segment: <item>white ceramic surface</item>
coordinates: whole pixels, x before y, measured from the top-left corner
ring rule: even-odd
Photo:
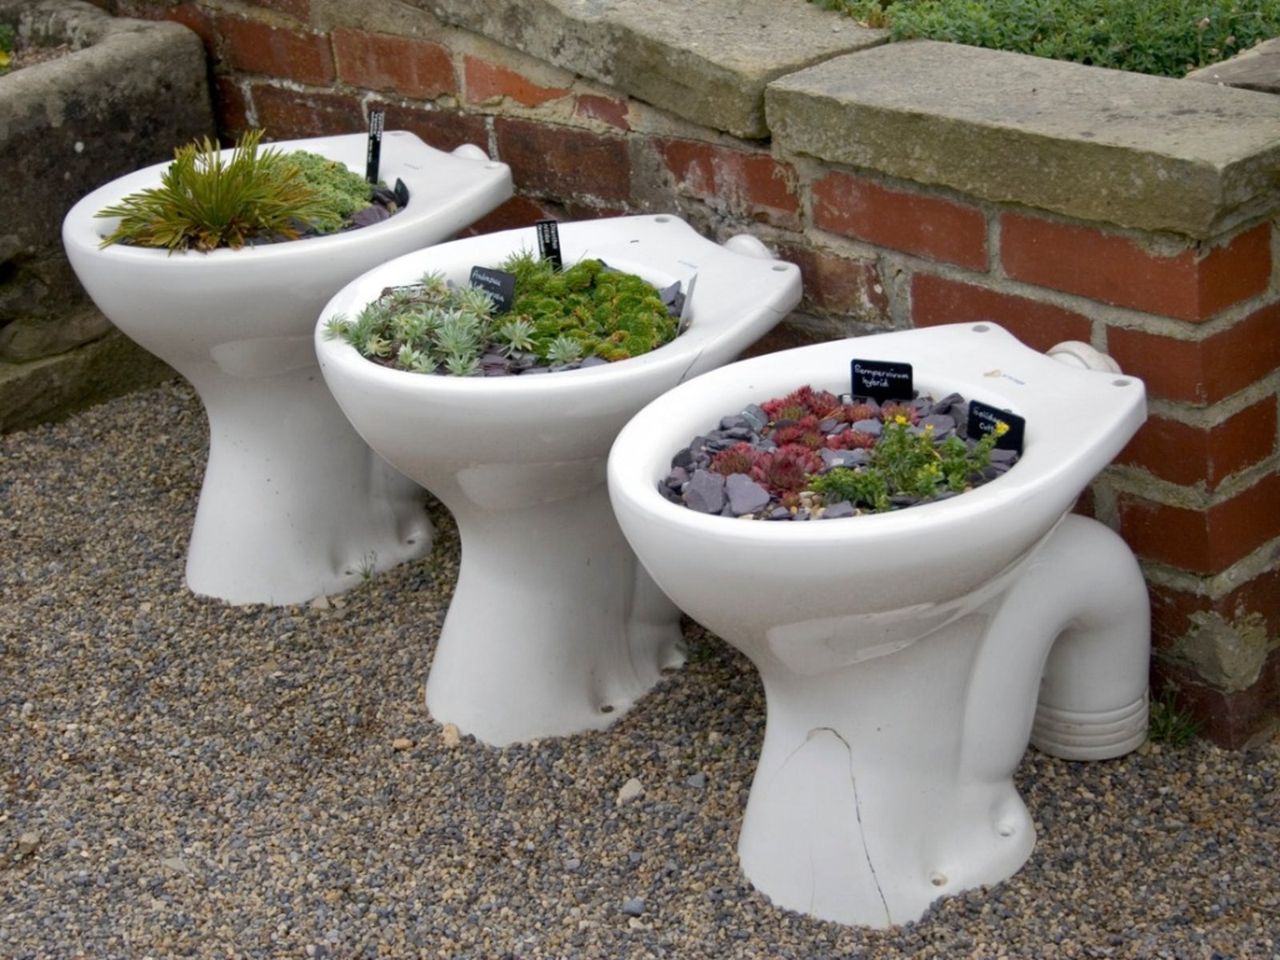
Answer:
[[[915,920],[936,897],[999,881],[1019,869],[1034,845],[1034,828],[1011,779],[1035,726],[1037,747],[1079,759],[1117,756],[1140,745],[1145,736],[1150,617],[1143,578],[1127,546],[1102,524],[1066,513],[1094,475],[1118,453],[1146,417],[1143,383],[1129,376],[1089,370],[1036,353],[993,324],[968,324],[878,335],[797,349],[734,363],[656,398],[622,430],[609,457],[608,484],[619,523],[646,570],[680,608],[746,654],[760,670],[767,698],[767,730],[740,837],[739,852],[746,876],[781,906],[840,922],[884,926]],[[912,362],[917,389],[939,398],[954,391],[1026,417],[1024,456],[1005,476],[959,497],[886,514],[812,522],[743,521],[704,515],[665,500],[657,490],[675,452],[726,416],[805,384],[848,393],[852,358]]]
[[[411,374],[370,363],[344,342],[324,337],[324,322],[337,312],[353,316],[387,286],[411,282],[430,269],[464,283],[473,265],[494,266],[517,249],[538,249],[532,228],[456,241],[403,257],[362,276],[332,298],[317,328],[316,347],[324,376],[343,410],[373,449],[441,499],[458,522],[462,548],[459,580],[429,674],[426,695],[431,715],[489,743],[502,744],[608,726],[657,680],[662,667],[680,663],[678,613],[638,568],[612,516],[604,483],[605,457],[618,430],[644,404],[670,387],[730,360],[787,314],[801,298],[798,268],[769,258],[764,246],[744,235],[717,246],[674,216],[657,215],[561,224],[559,230],[566,265],[589,255],[662,283],[695,275],[688,330],[664,348],[619,363],[550,374],[487,379]]]
[[[468,145],[450,154],[433,149],[408,131],[385,132],[379,174],[390,185],[399,177],[410,189],[410,204],[393,218],[356,231],[244,249],[178,253],[121,245],[98,247],[115,222],[94,215],[131,192],[156,185],[167,164],[157,164],[111,182],[82,198],[65,217],[62,236],[71,263],[92,300],[126,335],[174,367],[198,392],[210,421],[210,452],[187,557],[186,580],[192,591],[238,603],[293,603],[348,589],[365,574],[422,554],[430,546],[430,529],[418,488],[371,453],[338,410],[319,374],[310,338],[316,317],[329,297],[347,281],[380,262],[448,237],[497,206],[513,193],[509,169]],[[340,161],[363,174],[367,137],[363,134],[272,143],[279,150],[305,149]]]

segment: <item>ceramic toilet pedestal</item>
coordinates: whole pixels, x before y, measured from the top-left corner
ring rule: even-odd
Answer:
[[[343,410],[370,446],[440,499],[456,518],[461,541],[460,574],[426,683],[426,703],[434,718],[495,745],[603,728],[615,722],[658,679],[663,668],[681,663],[679,613],[638,565],[612,514],[605,485],[605,457],[619,429],[652,397],[731,359],[785,316],[801,297],[797,267],[779,262],[749,236],[714,244],[674,216],[659,215],[559,224],[559,236],[566,265],[589,255],[662,286],[693,277],[688,330],[658,350],[617,363],[540,375],[472,378],[414,374],[371,363],[344,342],[324,337],[325,320],[336,312],[354,316],[386,287],[413,282],[426,271],[442,272],[455,283],[465,283],[473,266],[496,266],[514,251],[539,249],[533,228],[455,241],[400,258],[361,277],[334,297],[317,327],[316,346],[324,376]]]
[[[382,261],[446,237],[481,217],[512,194],[510,171],[471,145],[443,154],[404,130],[384,133],[380,175],[388,184],[402,178],[410,190],[410,204],[390,219],[361,229],[297,241],[199,253],[99,244],[112,225],[95,214],[132,192],[157,185],[167,164],[157,164],[111,182],[80,199],[64,219],[63,236],[69,259],[93,301],[125,334],[178,370],[195,387],[209,418],[211,448],[187,555],[186,581],[192,591],[237,603],[289,604],[348,589],[370,573],[426,552],[431,534],[418,487],[369,450],[341,413],[320,376],[310,335],[324,302],[346,281]],[[355,134],[271,144],[280,151],[309,150],[364,171],[367,136]]]
[[[620,525],[644,566],[681,609],[749,657],[760,673],[768,702],[765,738],[742,825],[738,849],[746,877],[780,906],[844,923],[882,927],[916,920],[935,898],[1008,878],[1034,848],[1035,829],[1011,779],[1030,739],[1045,752],[1074,759],[1114,758],[1139,746],[1146,736],[1149,609],[1142,573],[1127,546],[1109,528],[1066,512],[1091,478],[1121,449],[1146,415],[1142,384],[1132,378],[1070,366],[1029,350],[993,324],[976,324],[881,335],[793,350],[736,363],[690,382],[653,401],[622,430],[610,456],[607,479]],[[802,385],[848,393],[851,358],[912,362],[918,390],[940,398],[954,391],[1026,417],[1024,455],[1006,475],[956,498],[884,514],[819,521],[745,521],[703,515],[667,500],[657,490],[675,452],[726,416]]]

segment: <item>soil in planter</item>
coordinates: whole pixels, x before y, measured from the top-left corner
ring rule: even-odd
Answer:
[[[967,436],[968,404],[959,393],[936,400],[923,394],[910,401],[877,402],[805,387],[723,418],[717,429],[698,437],[673,457],[671,471],[658,486],[665,498],[699,512],[737,518],[782,521],[834,519],[895,510],[953,497],[999,477],[1017,462],[1018,452],[996,447],[1004,426],[981,436]]]
[[[677,283],[662,291],[638,276],[612,269],[600,260],[586,259],[562,271],[524,251],[510,257],[498,268],[515,279],[510,309],[500,313],[493,295],[477,286],[454,287],[440,274],[427,274],[416,284],[387,288],[353,320],[340,316],[330,319],[325,335],[342,337],[370,361],[415,373],[466,376],[536,375],[602,365],[644,354],[672,340],[677,335],[683,298]]]

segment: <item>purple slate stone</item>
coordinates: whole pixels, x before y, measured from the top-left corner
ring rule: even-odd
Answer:
[[[755,404],[752,404],[743,410],[741,415],[743,419],[747,421],[750,427],[757,433],[765,428],[768,423],[768,417],[761,407]]]
[[[384,206],[373,204],[356,212],[350,219],[350,226],[359,228],[369,226],[390,218],[391,214]]]
[[[678,468],[683,469],[691,466],[694,458],[692,450],[688,447],[684,447],[677,452],[673,457],[671,462],[673,470]]]
[[[706,470],[700,469],[695,471],[684,491],[685,506],[703,513],[718,514],[725,506],[724,477]]]
[[[880,436],[882,429],[881,421],[872,419],[866,419],[854,422],[851,428],[876,437]]]
[[[863,449],[844,450],[822,449],[820,452],[825,466],[829,469],[840,467],[852,468],[867,465],[870,461],[870,451]]]
[[[779,506],[774,508],[767,514],[766,519],[778,521],[791,520],[792,516],[791,511],[785,507]]]
[[[955,430],[956,422],[951,416],[936,414],[931,414],[922,418],[919,425],[925,427],[932,426],[935,439],[943,439]]]
[[[740,516],[761,511],[770,501],[770,494],[766,489],[746,475],[734,473],[725,480],[725,489],[733,515]]]
[[[579,368],[586,368],[606,365],[610,362],[599,356],[591,355],[579,362]]]
[[[827,506],[822,515],[821,519],[837,519],[851,517],[855,515],[855,509],[849,501],[845,500]]]

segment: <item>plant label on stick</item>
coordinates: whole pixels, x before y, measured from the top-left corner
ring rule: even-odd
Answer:
[[[851,362],[852,396],[869,398],[879,402],[890,400],[914,400],[913,372],[911,363],[874,360],[854,359]]]
[[[479,266],[474,266],[471,271],[469,281],[471,285],[485,291],[494,303],[494,312],[501,314],[509,311],[513,304],[516,278],[514,274],[501,270]]]
[[[1012,450],[1021,455],[1023,447],[1026,422],[1024,418],[1002,409],[971,399],[969,406],[969,416],[967,424],[968,437],[975,438],[994,432],[997,437],[995,445],[997,449]],[[1000,424],[1005,425],[1002,431]]]
[[[379,177],[380,154],[384,125],[385,111],[379,110],[370,110],[369,133],[366,163],[366,182],[377,185]]]
[[[563,261],[558,233],[558,226],[556,221],[551,219],[537,221],[536,228],[540,256],[550,262],[556,272],[563,270]]]
[[[402,179],[397,178],[393,190],[398,207],[402,209],[408,205],[409,199],[409,189]]]

